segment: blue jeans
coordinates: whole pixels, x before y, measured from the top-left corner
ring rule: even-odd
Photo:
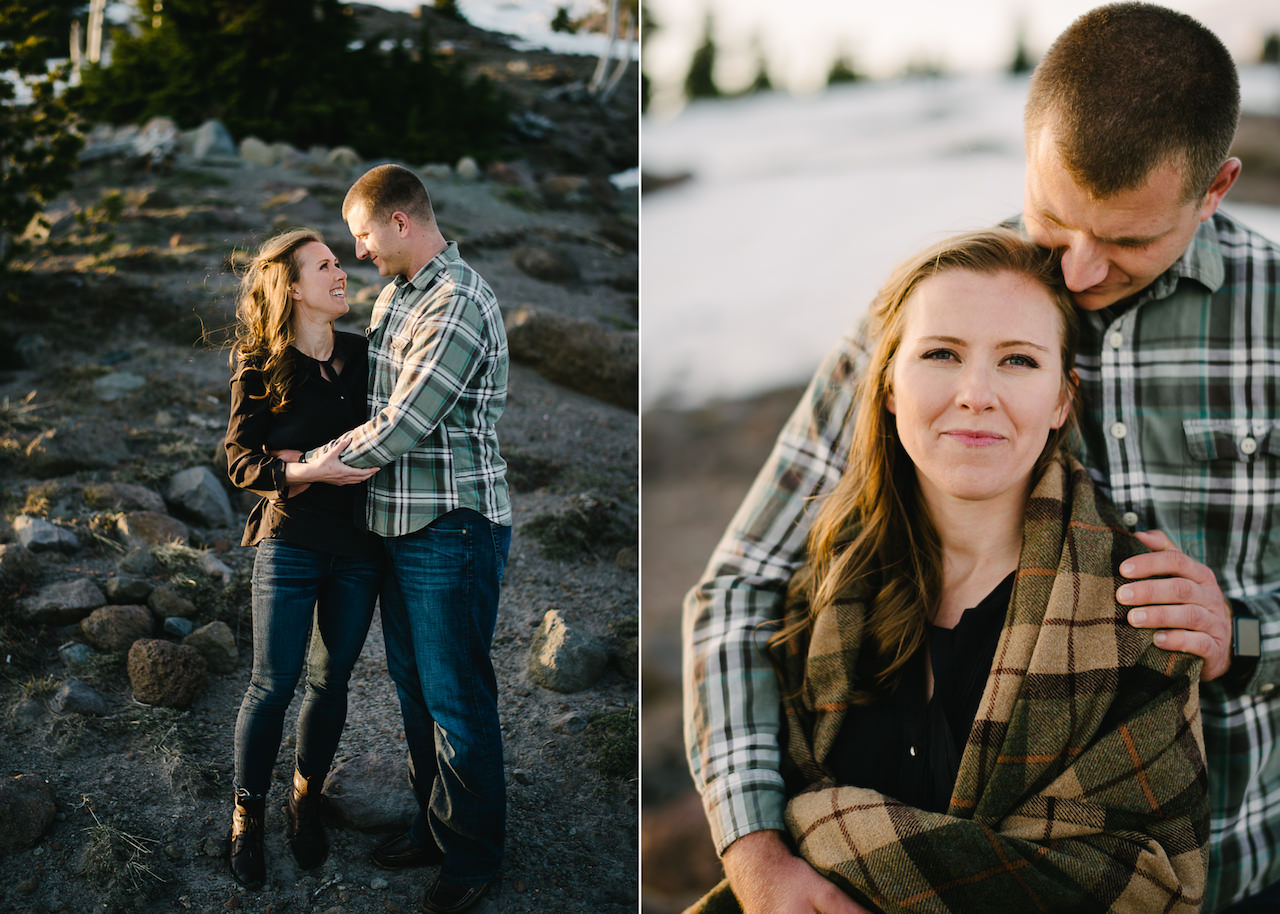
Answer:
[[[285,715],[307,660],[306,692],[297,721],[295,764],[305,778],[326,776],[346,720],[349,678],[367,635],[381,580],[382,562],[331,555],[275,539],[264,539],[257,546],[252,580],[253,672],[236,720],[234,761],[236,794],[265,795],[281,741]]]
[[[409,758],[411,782],[420,807],[409,832],[414,843],[435,842],[444,853],[441,878],[458,885],[477,885],[493,878],[501,862],[506,808],[502,739],[497,707],[497,684],[489,653],[496,622],[500,583],[509,549],[511,528],[494,524],[473,509],[457,509],[444,515],[422,530],[383,540],[387,559],[381,606],[388,669],[399,694]]]

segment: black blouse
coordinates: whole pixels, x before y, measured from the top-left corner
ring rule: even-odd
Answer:
[[[874,789],[909,806],[939,813],[947,811],[963,753],[990,670],[1011,596],[1014,574],[1010,574],[976,607],[966,610],[954,628],[928,627],[929,651],[920,650],[906,663],[897,690],[874,704],[850,708],[828,759],[838,783]],[[934,679],[933,698],[926,699],[925,657],[931,662]]]
[[[331,381],[322,375],[320,362],[292,349],[301,376],[286,413],[271,413],[259,364],[242,364],[231,378],[231,412],[225,442],[229,476],[235,485],[263,496],[250,513],[241,545],[255,545],[268,536],[330,554],[374,558],[380,553],[376,537],[364,530],[364,485],[338,486],[316,482],[294,497],[284,499],[284,462],[267,452],[282,449],[310,450],[336,438],[367,420],[367,348],[364,336],[336,331],[333,354],[343,362],[340,373],[330,369]]]

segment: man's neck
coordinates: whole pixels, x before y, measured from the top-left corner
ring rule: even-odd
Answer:
[[[406,281],[411,280],[430,262],[447,248],[447,243],[438,229],[425,233],[421,242],[412,253],[411,259],[407,270],[403,277]]]

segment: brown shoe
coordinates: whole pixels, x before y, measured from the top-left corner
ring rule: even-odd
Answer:
[[[236,796],[230,835],[228,860],[231,873],[238,883],[250,889],[257,889],[265,884],[264,818],[265,808],[265,797],[261,796],[254,798]]]
[[[378,867],[387,870],[397,870],[415,867],[437,865],[443,861],[444,855],[433,840],[426,844],[417,844],[412,842],[407,831],[377,846],[371,854],[371,860]]]
[[[286,809],[288,844],[299,867],[305,870],[313,869],[321,865],[328,856],[329,846],[322,822],[322,797],[320,790],[322,779],[318,778],[307,779],[296,769]]]

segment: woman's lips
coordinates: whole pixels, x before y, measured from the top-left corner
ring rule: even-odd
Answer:
[[[944,436],[959,443],[969,446],[981,447],[996,444],[1005,440],[1003,436],[992,432],[977,430],[960,429],[943,432]]]

